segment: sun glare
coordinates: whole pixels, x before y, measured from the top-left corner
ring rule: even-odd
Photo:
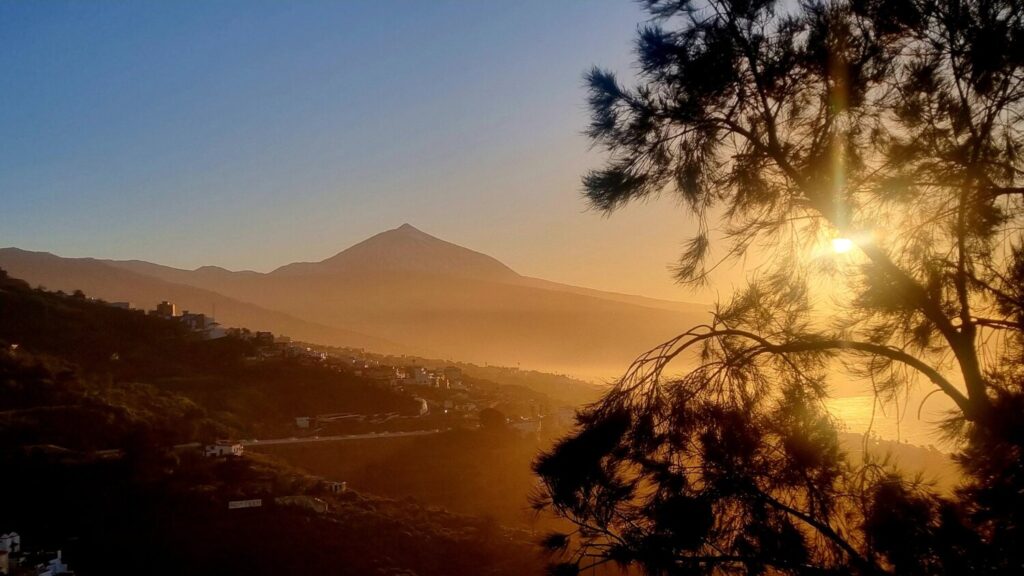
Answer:
[[[840,237],[832,239],[832,248],[835,253],[839,254],[843,254],[849,252],[854,246],[853,241],[848,238]]]

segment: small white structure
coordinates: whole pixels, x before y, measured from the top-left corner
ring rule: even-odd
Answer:
[[[284,496],[275,498],[274,502],[278,505],[283,506],[289,506],[302,508],[319,513],[326,513],[329,509],[328,503],[321,499],[306,495],[295,495],[291,496]]]
[[[13,554],[19,553],[21,549],[21,544],[20,535],[15,532],[4,534],[0,534],[0,551],[7,552]]]
[[[62,561],[62,552],[58,550],[55,558],[49,560],[45,565],[41,564],[37,566],[36,576],[55,576],[69,573],[68,565]]]
[[[208,340],[220,339],[225,337],[229,334],[228,330],[216,322],[211,322],[207,327],[204,333],[204,338]]]
[[[20,541],[20,536],[14,532],[4,534],[0,534],[0,574],[10,574],[16,563],[16,559],[20,551],[21,546]]]
[[[311,418],[307,416],[297,417],[295,419],[296,427],[302,429],[308,429],[310,426]]]
[[[335,494],[343,493],[347,491],[347,482],[327,481],[329,482],[325,482],[325,486],[328,491]]]
[[[258,508],[262,507],[262,499],[249,499],[247,500],[234,500],[228,502],[228,509],[232,510],[237,509]]]
[[[235,442],[223,440],[219,440],[216,444],[206,445],[204,451],[205,456],[210,457],[225,457],[232,456],[239,457],[244,454],[244,448],[242,444]]]

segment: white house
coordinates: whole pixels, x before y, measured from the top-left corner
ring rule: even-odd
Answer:
[[[20,536],[16,533],[12,532],[5,534],[0,534],[0,574],[10,574],[14,566],[21,547],[20,542]]]
[[[347,482],[327,481],[323,484],[326,490],[334,494],[343,493],[347,491]]]
[[[20,535],[15,532],[4,534],[0,534],[0,551],[7,552],[13,554],[20,553],[21,547]]]
[[[41,564],[37,566],[36,576],[56,576],[69,573],[68,565],[62,561],[62,553],[58,550],[55,558],[51,559],[45,564]]]
[[[204,451],[205,456],[210,457],[221,457],[234,456],[238,457],[242,456],[244,452],[244,448],[242,444],[229,441],[217,441],[217,444],[206,445]]]

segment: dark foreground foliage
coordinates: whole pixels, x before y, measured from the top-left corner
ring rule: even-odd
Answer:
[[[1024,332],[1024,187],[1024,12],[1018,2],[999,0],[843,0],[820,2],[644,0],[652,19],[638,33],[638,85],[626,88],[612,73],[596,69],[588,75],[592,121],[588,136],[609,155],[606,165],[583,178],[590,204],[606,212],[665,192],[677,195],[698,228],[675,268],[680,282],[700,284],[720,265],[743,257],[760,264],[747,287],[719,306],[710,324],[693,328],[641,358],[605,398],[579,416],[580,429],[535,463],[545,485],[536,502],[572,521],[577,530],[545,541],[563,556],[553,570],[566,575],[596,564],[629,566],[647,573],[1011,574],[1024,572],[1022,447],[1024,443],[1022,348]],[[890,401],[917,386],[944,397],[952,407],[942,431],[959,446],[966,484],[947,497],[874,461],[849,461],[839,449],[834,424],[821,407],[836,372],[873,388],[880,401]],[[668,366],[677,358],[691,363],[682,377]]]

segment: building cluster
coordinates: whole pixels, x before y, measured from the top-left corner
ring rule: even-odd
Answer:
[[[252,343],[254,352],[247,360],[257,362],[279,358],[326,367],[360,376],[379,385],[399,389],[414,388],[422,404],[419,417],[429,416],[473,420],[481,408],[497,406],[503,410],[511,408],[508,427],[524,434],[540,434],[542,414],[536,407],[524,409],[522,401],[495,389],[477,389],[464,381],[462,368],[455,366],[426,366],[387,360],[359,349],[322,349],[292,341],[290,337],[266,331],[252,331],[246,328],[222,328],[210,316],[185,312],[179,314],[175,303],[163,300],[149,314],[161,317],[178,319],[191,330],[203,333],[208,338],[228,336]],[[345,414],[295,417],[295,427],[301,430],[319,431],[324,424],[352,420],[373,424],[397,418],[397,414],[373,415]],[[203,447],[207,457],[241,456],[243,446],[218,444]],[[131,303],[114,303],[110,305],[132,309]]]
[[[408,385],[425,386],[433,388],[459,390],[466,389],[462,380],[462,372],[460,368],[451,366],[440,369],[428,369],[424,367],[411,365],[401,366],[386,365],[375,361],[369,361],[363,360],[360,367],[357,362],[353,367],[353,372],[368,379],[393,386]]]
[[[14,532],[4,534],[0,534],[0,575],[13,576],[47,576],[70,575],[74,574],[63,560],[61,551],[52,552],[40,550],[26,550],[22,548],[20,535]]]
[[[213,316],[202,313],[192,313],[186,310],[179,313],[176,305],[169,301],[162,301],[149,311],[136,308],[132,302],[111,302],[107,304],[111,307],[138,312],[161,318],[178,320],[190,330],[201,334],[206,339],[215,339],[227,336],[229,331],[216,322]]]

